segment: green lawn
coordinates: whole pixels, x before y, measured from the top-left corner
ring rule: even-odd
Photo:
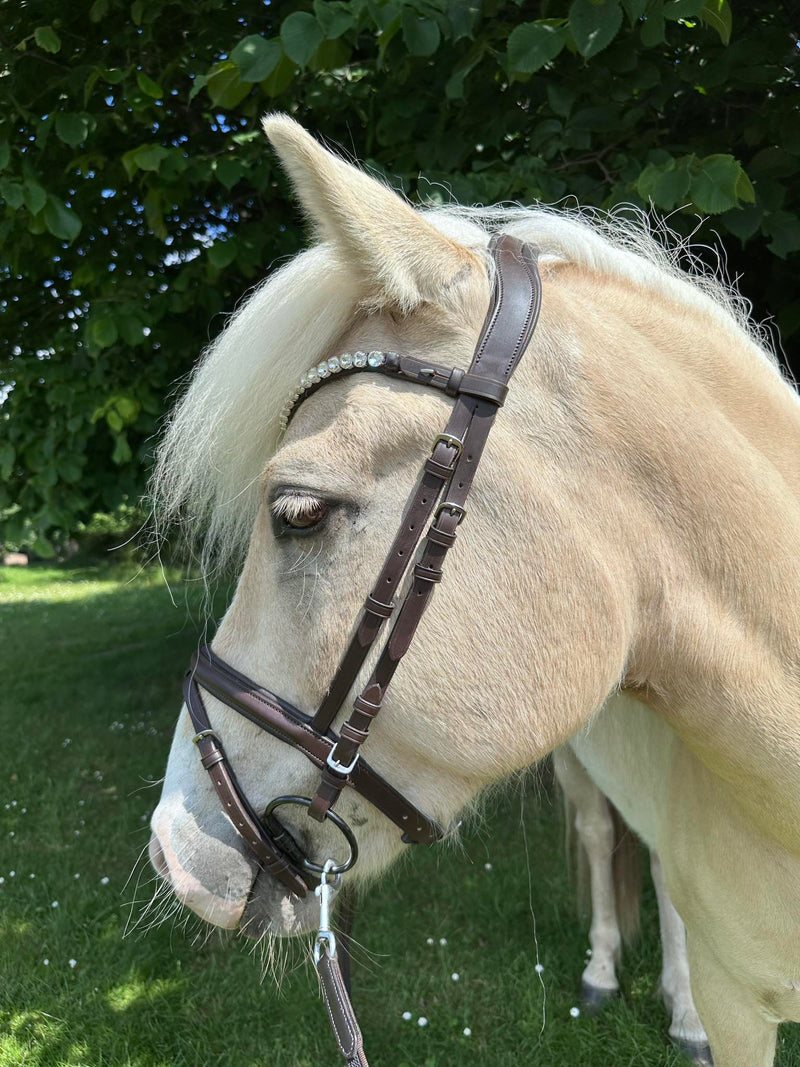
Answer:
[[[198,921],[179,912],[161,926],[124,935],[133,900],[147,900],[149,869],[136,859],[144,847],[179,703],[179,680],[201,624],[198,587],[173,586],[176,608],[157,569],[143,574],[111,568],[67,569],[38,566],[0,569],[0,724],[4,755],[0,801],[0,1067],[317,1067],[340,1062],[311,973],[298,945],[293,954],[298,964],[278,993],[242,940],[202,929]],[[465,850],[419,849],[362,903],[355,934],[363,947],[355,973],[355,998],[372,1067],[508,1067],[535,1062],[546,1067],[677,1065],[683,1062],[665,1041],[667,1019],[655,994],[659,963],[653,893],[644,893],[644,942],[628,954],[622,976],[624,997],[597,1018],[571,1017],[587,942],[566,877],[558,806],[549,789],[530,780],[507,790],[465,842]],[[783,1034],[779,1063],[785,1067],[800,1060],[800,1042],[796,1028]],[[543,974],[535,971],[537,936]]]

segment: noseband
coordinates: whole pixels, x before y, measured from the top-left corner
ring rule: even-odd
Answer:
[[[507,396],[509,380],[528,344],[537,321],[541,299],[541,284],[533,248],[508,235],[495,235],[488,246],[494,269],[492,300],[468,370],[447,369],[395,353],[358,353],[319,364],[305,375],[281,416],[284,430],[299,402],[330,377],[365,369],[441,391],[456,400],[444,431],[437,436],[378,578],[366,601],[346,651],[317,712],[310,717],[229,666],[207,646],[199,649],[185,678],[184,697],[196,733],[194,740],[225,811],[259,863],[293,893],[302,897],[314,886],[351,868],[358,855],[355,835],[334,808],[344,788],[351,787],[397,825],[405,843],[430,843],[441,838],[445,832],[367,764],[360,752],[399,663],[408,650],[464,516],[466,500],[497,412]],[[201,689],[283,742],[303,753],[321,772],[314,797],[282,796],[272,800],[261,818],[246,798],[207,715]],[[303,806],[316,821],[331,820],[345,836],[351,852],[344,863],[322,865],[313,861],[273,813],[289,804]],[[385,622],[394,616],[393,625],[370,676],[338,734],[331,728]],[[393,599],[411,566],[411,585],[398,608]]]

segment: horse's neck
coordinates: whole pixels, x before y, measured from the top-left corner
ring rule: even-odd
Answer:
[[[716,774],[742,788],[742,799],[752,816],[793,847],[800,847],[800,467],[800,405],[794,395],[738,331],[654,298],[637,323],[631,294],[613,288],[624,323],[619,345],[607,349],[609,381],[627,383],[621,389],[608,388],[608,402],[619,406],[610,416],[621,421],[618,476],[627,481],[632,520],[628,532],[640,575],[637,633],[626,680],[640,691]]]

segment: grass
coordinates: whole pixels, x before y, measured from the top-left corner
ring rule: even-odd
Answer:
[[[174,608],[160,574],[105,568],[66,569],[40,566],[0,570],[0,723],[4,756],[0,787],[0,1067],[309,1067],[340,1062],[307,964],[299,966],[277,992],[241,939],[201,930],[199,921],[180,913],[170,923],[124,936],[132,900],[147,898],[147,890],[128,877],[145,845],[179,703],[180,676],[200,629],[199,592],[190,587]],[[656,994],[659,959],[653,892],[644,892],[644,941],[627,955],[622,975],[623,997],[597,1018],[572,1018],[587,940],[585,928],[577,919],[565,870],[557,805],[550,790],[530,779],[496,799],[461,851],[419,848],[362,902],[355,935],[365,948],[355,969],[355,998],[372,1067],[514,1067],[534,1060],[552,1067],[676,1067],[684,1061],[666,1041],[667,1018]],[[785,1067],[800,1060],[797,1027],[782,1034],[778,1063]],[[537,945],[544,972],[536,974]]]

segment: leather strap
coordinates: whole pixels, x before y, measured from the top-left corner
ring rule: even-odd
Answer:
[[[363,1047],[363,1038],[336,956],[331,956],[327,950],[322,951],[316,965],[324,999],[340,1052],[345,1058],[349,1067],[369,1067]]]
[[[506,235],[499,235],[489,247],[496,265],[492,299],[469,372],[461,379],[468,389],[460,393],[445,436],[453,424],[459,425],[463,447],[458,449],[444,503],[440,508],[424,542],[421,555],[413,570],[413,580],[375,669],[342,729],[331,760],[326,767],[308,814],[321,821],[347,784],[347,776],[336,771],[336,766],[349,767],[356,761],[397,666],[409,647],[430,598],[434,585],[441,581],[443,560],[455,541],[457,527],[466,512],[464,506],[499,406],[505,397],[508,382],[530,340],[537,321],[541,302],[541,286],[534,254],[530,247]],[[323,706],[328,716],[337,714],[330,705],[332,694],[344,696],[355,677],[354,664],[361,665],[369,648],[353,653],[364,619],[335,677]],[[404,541],[404,568],[423,531],[417,530]],[[400,535],[413,532],[404,524]],[[419,486],[411,506],[420,498]]]

